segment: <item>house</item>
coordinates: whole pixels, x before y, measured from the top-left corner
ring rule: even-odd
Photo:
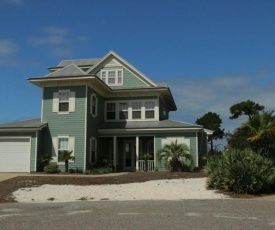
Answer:
[[[169,120],[169,112],[178,110],[169,88],[165,85],[158,85],[114,52],[110,51],[102,58],[78,60],[63,60],[58,66],[48,68],[50,74],[40,77],[32,77],[27,80],[42,89],[42,105],[41,118],[31,120],[0,124],[0,172],[31,172],[41,170],[38,159],[41,153],[52,153],[53,160],[59,164],[59,168],[64,169],[64,163],[58,158],[58,152],[64,150],[71,150],[75,158],[70,164],[70,168],[77,168],[86,170],[94,165],[99,160],[103,158],[107,159],[113,163],[115,170],[122,171],[144,170],[144,162],[142,157],[144,153],[150,153],[154,156],[149,162],[149,171],[162,171],[167,170],[164,161],[159,161],[159,151],[163,145],[176,140],[189,146],[195,165],[199,167],[201,156],[207,153],[207,138],[212,132],[198,125]]]

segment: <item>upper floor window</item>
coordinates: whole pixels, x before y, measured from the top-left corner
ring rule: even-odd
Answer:
[[[114,86],[118,85],[122,85],[123,83],[123,73],[122,69],[118,70],[101,70],[101,80],[105,82],[108,85]]]
[[[128,119],[128,103],[119,103],[119,119],[122,120]]]
[[[68,90],[59,90],[58,92],[54,92],[53,95],[53,106],[52,110],[53,112],[64,113],[75,112],[75,92],[71,92]]]
[[[143,103],[139,102],[133,102],[132,105],[132,119],[141,119],[141,104]]]
[[[146,119],[150,118],[154,118],[155,116],[155,103],[153,102],[145,102],[145,117]]]
[[[91,94],[90,110],[90,112],[94,118],[95,117],[97,116],[97,96],[95,94]]]
[[[109,120],[115,120],[116,118],[116,103],[107,103],[106,114],[106,119]]]

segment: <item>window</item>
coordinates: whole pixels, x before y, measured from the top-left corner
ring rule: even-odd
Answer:
[[[141,119],[141,104],[143,103],[139,102],[132,102],[132,119]]]
[[[97,115],[97,98],[95,94],[91,94],[91,103],[90,107],[91,105],[90,110],[92,111],[90,111],[93,117],[96,117]]]
[[[128,103],[119,103],[119,119],[122,120],[128,119]]]
[[[116,119],[116,103],[107,103],[107,108],[106,119],[108,120],[112,120]]]
[[[74,154],[75,138],[70,136],[59,136],[57,137],[53,137],[52,142],[53,146],[52,153],[52,160],[55,162],[61,162],[60,157],[59,157],[61,152],[64,151],[72,151],[71,156],[72,156],[76,155]]]
[[[59,90],[58,92],[54,92],[53,95],[53,103],[52,112],[56,112],[62,114],[67,114],[71,112],[75,112],[75,92],[71,92],[68,90]]]
[[[146,119],[150,118],[154,118],[155,116],[155,111],[154,113],[155,109],[155,103],[153,102],[145,102],[145,117]]]
[[[59,92],[59,112],[68,112],[69,110],[69,93],[68,91],[66,92]]]
[[[123,83],[123,71],[121,70],[102,70],[101,73],[101,80],[107,84],[108,85],[122,85]]]
[[[58,162],[63,161],[59,159],[61,158],[59,157],[61,152],[64,151],[69,151],[69,138],[67,137],[61,137],[63,138],[58,138]]]
[[[96,162],[96,158],[97,144],[97,140],[93,137],[91,137],[90,140],[90,154],[89,159],[91,164],[94,164]]]

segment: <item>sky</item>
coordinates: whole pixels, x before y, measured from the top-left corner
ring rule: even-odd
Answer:
[[[178,110],[170,113],[170,119],[192,123],[209,111],[219,114],[223,121],[222,126],[226,131],[232,130],[244,122],[244,118],[233,121],[229,119],[230,114],[229,109],[233,104],[249,99],[265,106],[266,110],[275,110],[275,0],[267,0],[139,0],[58,0],[37,1],[31,0],[0,0],[0,106],[0,123],[41,117],[41,89],[25,80],[30,77],[39,77],[48,73],[47,67],[57,66],[62,59],[81,59],[103,57],[108,51],[113,50],[156,83],[167,83],[173,94]]]

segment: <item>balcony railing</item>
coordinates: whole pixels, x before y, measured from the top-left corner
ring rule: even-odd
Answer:
[[[146,170],[145,160],[139,160],[138,163],[138,171],[142,171],[142,172],[146,171],[151,172],[155,171],[154,164],[154,160],[148,160],[147,163],[147,168]]]

